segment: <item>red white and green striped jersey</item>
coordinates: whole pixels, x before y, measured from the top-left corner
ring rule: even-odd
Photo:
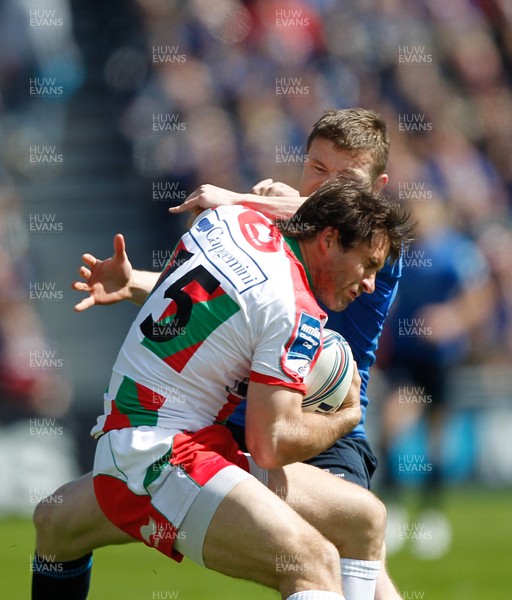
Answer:
[[[243,397],[248,380],[271,385],[280,385],[304,392],[304,378],[311,368],[321,344],[321,332],[326,316],[313,297],[296,243],[288,243],[272,222],[258,212],[239,206],[219,208],[202,213],[177,245],[167,265],[131,327],[118,355],[104,400],[104,410],[92,432],[95,437],[112,429],[146,425],[193,431],[226,419]]]

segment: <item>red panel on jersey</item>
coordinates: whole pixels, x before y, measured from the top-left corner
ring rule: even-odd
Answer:
[[[268,385],[283,386],[300,392],[305,393],[306,390],[304,382],[286,382],[276,378],[253,371],[251,371],[250,380],[256,383],[260,383]]]
[[[154,411],[158,411],[161,406],[162,406],[166,399],[163,395],[159,394],[153,390],[139,383],[135,382],[137,390],[137,396],[140,403],[143,408],[147,410]]]
[[[107,415],[104,425],[102,429],[104,432],[115,429],[120,429],[132,426],[130,421],[128,415],[121,413],[118,408],[114,399],[111,402],[111,413]]]
[[[202,344],[204,340],[202,340],[182,350],[178,351],[171,355],[164,358],[163,357],[163,361],[170,366],[176,371],[180,373],[193,355]]]
[[[238,217],[241,232],[249,244],[256,249],[263,252],[274,252],[278,251],[281,245],[281,234],[273,224],[260,213],[253,210],[249,210],[241,213]]]

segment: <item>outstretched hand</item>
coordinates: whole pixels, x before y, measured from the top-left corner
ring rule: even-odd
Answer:
[[[86,281],[77,281],[72,284],[72,289],[82,292],[90,294],[73,307],[76,312],[81,312],[95,305],[109,305],[130,298],[131,294],[130,284],[132,277],[133,269],[126,253],[125,241],[123,235],[117,234],[113,239],[114,255],[106,260],[101,260],[90,254],[83,254],[82,259],[86,266],[80,266],[79,274]]]
[[[242,195],[210,184],[201,185],[201,186],[189,195],[181,205],[169,208],[169,212],[175,214],[189,211],[197,215],[201,213],[204,209],[213,208],[223,205],[234,205],[242,202]]]

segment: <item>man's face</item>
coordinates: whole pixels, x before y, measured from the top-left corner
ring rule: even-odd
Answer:
[[[344,250],[337,242],[337,230],[331,230],[335,233],[330,241],[324,232],[325,254],[312,271],[314,295],[331,310],[340,311],[344,309],[362,293],[374,293],[376,274],[384,265],[390,249],[388,237],[384,233],[375,235],[371,244],[363,243],[352,249]]]
[[[370,152],[365,150],[349,152],[349,151],[336,149],[331,141],[317,136],[311,143],[308,154],[308,160],[304,165],[299,184],[299,191],[301,196],[309,196],[325,182],[339,175],[347,175],[355,179],[370,182],[370,170],[372,163]],[[387,175],[381,175],[373,185],[375,191],[382,188],[387,181]]]

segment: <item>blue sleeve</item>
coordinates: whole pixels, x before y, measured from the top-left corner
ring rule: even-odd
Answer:
[[[365,437],[364,425],[368,403],[367,390],[370,375],[369,371],[376,359],[375,355],[386,317],[397,293],[398,285],[402,270],[401,260],[392,265],[388,263],[377,275],[375,290],[373,294],[364,294],[359,297],[343,311],[335,313],[328,311],[328,318],[327,327],[337,331],[343,335],[351,347],[362,380],[361,389],[361,399],[362,417],[360,423],[348,436]]]

